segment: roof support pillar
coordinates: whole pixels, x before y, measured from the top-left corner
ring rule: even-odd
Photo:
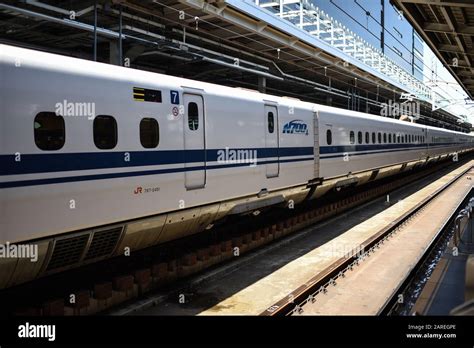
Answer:
[[[266,77],[260,76],[258,78],[258,91],[261,93],[266,93]]]

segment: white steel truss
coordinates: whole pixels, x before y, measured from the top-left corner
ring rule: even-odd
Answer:
[[[348,55],[362,62],[366,65],[378,71],[405,86],[410,91],[414,92],[414,96],[418,99],[430,102],[437,99],[433,94],[437,94],[427,85],[402,68],[396,63],[366,41],[329,15],[306,0],[253,0],[255,4],[269,10],[279,17],[287,20],[296,26],[308,32],[319,39],[324,41]]]

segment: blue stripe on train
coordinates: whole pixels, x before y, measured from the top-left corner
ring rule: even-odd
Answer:
[[[109,179],[151,175],[174,173],[201,170],[210,170],[235,167],[249,166],[249,163],[236,163],[232,164],[225,164],[209,166],[206,167],[202,166],[189,167],[185,168],[184,167],[164,169],[152,170],[144,171],[124,172],[101,174],[86,175],[66,177],[52,178],[28,180],[0,183],[0,189],[5,188],[42,185],[62,183]],[[313,161],[314,156],[295,159],[279,160],[272,160],[257,163],[258,165],[276,163],[283,163],[305,161]]]
[[[337,151],[337,153],[331,149],[325,149],[333,146],[323,147],[320,149],[321,159],[344,157],[347,152],[351,156],[357,156],[371,154],[386,153],[390,153],[404,151],[409,151],[422,149],[423,147],[418,146],[419,145],[409,146],[407,146],[412,144],[405,144],[402,147],[384,151],[377,151],[377,149],[370,151],[365,151],[361,149],[353,149],[360,146],[342,146],[338,147],[346,150],[343,152]],[[428,148],[424,147],[426,150],[435,148],[448,147],[459,146],[462,144],[456,143],[451,143],[451,144],[432,146]],[[367,147],[364,145],[360,145],[363,149]],[[334,155],[326,155],[334,153]],[[358,152],[356,153],[349,153],[351,152]]]
[[[130,161],[125,163],[124,158],[125,152],[104,152],[82,153],[55,153],[27,154],[21,155],[21,162],[15,162],[15,155],[4,155],[0,156],[0,175],[31,174],[36,173],[89,170],[161,165],[181,164],[185,163],[185,155],[187,163],[200,162],[215,162],[218,158],[217,152],[222,149],[211,149],[209,150],[173,150],[151,151],[134,151],[128,152],[130,155]],[[234,150],[257,150],[257,156],[258,160],[262,160],[266,158],[278,157],[303,156],[313,155],[313,147],[286,147],[278,148],[231,149]]]
[[[460,146],[464,143],[443,143],[431,144],[428,146],[425,144],[403,144],[386,144],[356,145],[328,146],[320,146],[320,154],[328,154],[346,152],[371,151],[381,150],[404,149],[408,148],[415,149],[424,148],[429,149],[448,146],[452,145],[456,145]]]
[[[22,155],[22,162],[14,162],[14,155],[0,155],[0,175],[7,175],[65,171],[76,171],[92,169],[124,168],[128,167],[173,164],[183,164],[183,157],[186,153],[188,162],[203,162],[203,156],[207,156],[207,162],[217,162],[217,149],[205,151],[201,150],[175,151],[153,151],[129,152],[133,162],[124,162],[124,152],[75,153],[63,154],[44,154]],[[85,175],[66,177],[26,180],[0,183],[0,188],[6,188],[83,181],[162,174],[201,170],[205,169],[209,170],[245,166],[249,163],[236,163],[217,165],[173,168],[143,171]],[[313,147],[296,148],[288,147],[282,148],[241,149],[245,150],[257,150],[258,165],[274,163],[283,163],[313,160]],[[422,144],[381,144],[379,145],[325,146],[320,147],[320,154],[330,154],[341,151],[349,152],[354,151],[360,152],[351,155],[381,154],[391,152],[414,150],[426,146]],[[260,161],[264,158],[278,157],[307,156],[302,158]],[[430,145],[430,148],[463,145],[458,143]],[[344,152],[329,156],[321,157],[322,159],[340,157],[344,156]],[[377,152],[369,152],[365,149],[370,149]],[[392,149],[385,151],[379,151],[386,148]]]
[[[0,176],[6,175],[27,174],[52,172],[121,168],[143,166],[180,164],[185,162],[185,155],[187,163],[200,162],[212,162],[217,161],[217,152],[221,149],[212,149],[208,150],[173,150],[151,151],[130,151],[130,162],[124,162],[124,152],[102,152],[80,153],[56,153],[22,154],[20,163],[15,161],[15,155],[0,155]],[[357,152],[383,150],[400,151],[409,147],[416,148],[426,147],[422,144],[377,144],[371,145],[325,146],[321,146],[320,155],[333,154],[337,157],[342,157],[344,152]],[[306,156],[313,155],[313,147],[286,147],[278,148],[232,149],[236,150],[257,150],[257,160],[274,157]],[[431,146],[429,148],[451,145],[462,145],[460,144],[448,143]]]

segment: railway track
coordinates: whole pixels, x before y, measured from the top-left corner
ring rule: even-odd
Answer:
[[[332,287],[337,287],[339,281],[349,275],[353,275],[361,264],[368,258],[377,253],[384,244],[388,244],[390,239],[399,232],[405,229],[439,197],[461,178],[465,177],[468,172],[472,173],[472,167],[468,167],[414,207],[402,215],[391,224],[379,230],[351,251],[338,259],[316,275],[306,283],[295,289],[286,297],[270,306],[259,315],[264,316],[298,315],[305,314],[305,307],[310,307],[320,300],[318,296],[326,294]],[[429,260],[433,261],[433,251],[437,248],[439,253],[440,244],[446,245],[446,237],[441,231],[427,248],[423,256],[401,285],[379,310],[377,314],[389,314],[399,306],[398,296],[403,295],[404,291],[413,280],[419,269]],[[453,221],[452,214],[443,223],[443,231],[447,230],[450,237],[448,226]],[[358,280],[365,276],[361,273],[357,275]],[[313,310],[310,314],[319,313]],[[464,203],[469,198],[464,197]]]
[[[327,199],[296,209],[270,213],[238,223],[234,226],[224,225],[204,236],[196,236],[188,243],[196,243],[192,247],[180,241],[175,244],[147,250],[128,259],[113,260],[65,274],[44,278],[26,285],[10,289],[0,294],[8,314],[25,315],[88,315],[103,312],[124,303],[134,301],[150,291],[169,286],[179,280],[235,258],[235,256],[243,254],[322,221],[388,193],[392,190],[429,175],[452,164],[446,162],[430,166],[422,171],[400,175],[392,180],[385,180],[371,187],[367,186],[343,192],[331,199]],[[342,261],[327,271],[328,281],[335,281],[346,263]],[[273,315],[291,311],[291,305],[281,303],[276,310],[266,311],[265,315]],[[384,237],[382,233],[367,241],[367,245],[376,246]],[[305,294],[311,287],[301,290],[301,294]],[[323,280],[314,279],[319,283]],[[404,223],[398,220],[397,224]],[[162,251],[168,247],[167,252]]]

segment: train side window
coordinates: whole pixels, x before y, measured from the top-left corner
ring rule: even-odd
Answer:
[[[354,131],[350,131],[350,144],[354,144],[355,142],[355,136]]]
[[[331,130],[328,129],[326,132],[326,141],[327,145],[331,145],[332,143],[332,134]]]
[[[385,133],[383,133],[383,142],[386,143],[387,143],[387,134]]]
[[[159,143],[159,125],[156,119],[150,118],[143,118],[140,122],[140,142],[144,148],[156,148]]]
[[[267,117],[267,124],[269,134],[274,132],[274,116],[273,112],[268,112]]]
[[[358,133],[358,144],[362,144],[363,138],[362,133],[360,130]]]
[[[374,143],[375,145],[376,141],[376,136],[375,132],[372,132],[372,143]]]
[[[110,149],[114,148],[117,144],[117,124],[115,118],[111,116],[107,115],[99,115],[94,118],[93,127],[93,132],[94,142],[97,148],[102,149]]]
[[[388,138],[388,142],[391,143],[392,143],[392,135],[393,134],[389,133]]]
[[[53,112],[39,112],[34,119],[34,137],[36,146],[41,150],[52,151],[61,149],[65,143],[65,123],[63,117]]]
[[[380,131],[378,134],[378,143],[379,143],[383,142],[380,140],[382,140]]]
[[[392,136],[393,142],[394,143],[396,143],[396,135],[394,132]]]
[[[405,143],[408,143],[408,136],[409,135],[405,134]]]
[[[199,115],[198,106],[195,102],[191,102],[189,103],[188,104],[188,126],[190,130],[198,130],[199,126]]]
[[[369,132],[365,132],[365,141],[368,145],[370,142],[370,137]]]

